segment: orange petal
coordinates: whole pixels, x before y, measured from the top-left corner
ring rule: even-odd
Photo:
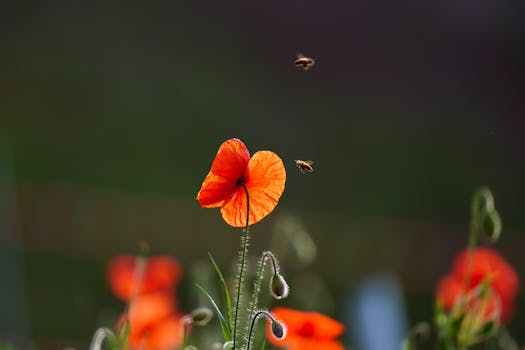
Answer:
[[[308,316],[308,320],[315,325],[313,337],[320,339],[331,339],[336,338],[343,334],[345,328],[343,324],[325,315],[321,314],[317,312],[310,312]]]
[[[497,293],[503,297],[513,299],[519,289],[519,279],[517,274],[513,267],[495,250],[488,248],[475,248],[473,256],[471,270],[470,287],[476,286],[485,278],[491,278],[490,284],[495,289]],[[457,257],[454,263],[454,271],[459,276],[465,276],[467,271],[468,259],[469,254],[468,250],[464,250]]]
[[[299,329],[300,329],[303,323],[303,319],[306,317],[305,312],[284,307],[277,307],[271,310],[275,318],[285,323],[288,330],[288,334],[292,335]]]
[[[131,332],[135,334],[139,334],[150,328],[158,322],[164,319],[174,312],[175,307],[171,294],[165,293],[154,293],[150,294],[146,294],[138,297],[131,302],[129,308],[129,319]]]
[[[238,180],[242,178],[245,174],[250,157],[248,150],[242,141],[234,138],[226,141],[221,145],[213,162],[210,171],[203,182],[200,190],[197,196],[197,199],[203,207],[216,207],[221,206],[226,199],[231,196]]]
[[[180,279],[182,271],[181,267],[178,261],[170,257],[164,256],[158,256],[147,259],[143,276],[138,289],[138,295],[163,290],[170,290],[174,288],[176,284]],[[126,301],[130,300],[135,286],[137,257],[130,255],[121,255],[112,259],[108,265],[108,278],[110,286],[114,294],[120,299]]]
[[[147,341],[146,350],[167,350],[176,349],[182,343],[183,333],[183,328],[179,316],[173,315],[167,319],[163,320],[153,327],[147,336]]]
[[[244,177],[245,184],[249,193],[250,204],[249,225],[257,223],[273,211],[277,204],[284,190],[286,178],[286,172],[282,161],[280,157],[271,151],[260,151],[255,153],[248,163],[248,169]],[[221,212],[224,220],[233,227],[242,227],[246,226],[246,221],[247,205],[246,194],[242,186],[237,186],[232,196],[224,202],[221,208]]]
[[[456,301],[462,294],[463,284],[462,280],[453,274],[448,274],[441,279],[438,283],[436,289],[436,298],[442,305],[445,310],[450,310],[454,305]]]
[[[274,337],[271,333],[271,329],[267,325],[267,335],[271,343],[278,346],[288,345],[291,348],[303,349],[303,346],[295,347],[300,343],[311,341],[317,344],[313,347],[306,347],[307,349],[314,348],[316,349],[323,344],[327,346],[327,350],[332,346],[338,347],[342,345],[334,340],[344,332],[345,328],[343,324],[325,315],[315,312],[301,311],[282,307],[278,307],[271,310],[275,318],[285,324],[288,331],[286,337],[281,340]]]
[[[146,268],[144,278],[142,291],[145,293],[154,292],[164,290],[170,290],[174,289],[176,284],[180,281],[182,274],[182,267],[178,261],[168,256],[153,256],[147,260]]]
[[[312,349],[319,350],[345,350],[344,346],[339,342],[334,340],[327,340],[307,339],[303,338],[301,339],[294,339],[288,346],[288,350],[308,350]]]
[[[135,277],[135,257],[130,255],[122,255],[114,258],[108,264],[107,274],[110,287],[113,293],[120,299],[125,301],[130,300]]]

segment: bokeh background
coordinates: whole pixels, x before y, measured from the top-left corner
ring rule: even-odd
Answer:
[[[124,306],[109,292],[104,266],[115,254],[136,252],[138,241],[148,241],[153,254],[170,254],[185,266],[185,276],[178,292],[182,309],[197,305],[192,279],[208,267],[207,252],[211,251],[226,273],[237,255],[239,234],[223,222],[218,211],[201,209],[194,198],[221,142],[232,137],[241,138],[252,152],[267,148],[282,156],[288,171],[286,190],[275,212],[253,229],[252,254],[273,246],[287,256],[283,268],[292,281],[292,297],[284,305],[320,310],[345,322],[349,329],[342,339],[347,346],[366,349],[366,323],[357,310],[372,310],[368,321],[380,313],[372,332],[393,340],[410,325],[432,318],[434,283],[449,270],[454,255],[466,245],[471,192],[481,184],[491,187],[504,225],[502,239],[494,246],[512,262],[525,282],[524,156],[525,78],[525,7],[520,0],[284,1],[269,2],[204,0],[145,3],[28,1],[0,3],[0,281],[0,338],[45,349],[86,348],[96,327],[111,326]],[[521,343],[525,342],[525,297],[520,293],[516,316],[508,330]],[[309,236],[315,247],[292,249],[294,242],[282,242],[290,225]],[[317,59],[317,65],[306,73],[292,65],[298,51]],[[294,167],[293,159],[314,159],[316,172],[304,176]],[[310,256],[301,260],[301,249],[309,249]],[[359,298],[377,295],[377,302]]]

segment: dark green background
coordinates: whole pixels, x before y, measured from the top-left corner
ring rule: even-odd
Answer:
[[[398,277],[404,289],[410,323],[431,318],[434,283],[449,269],[453,256],[466,244],[470,194],[483,183],[492,189],[504,224],[503,237],[496,246],[513,264],[524,280],[524,143],[525,92],[523,5],[519,2],[363,1],[273,2],[210,1],[115,5],[102,2],[16,2],[0,4],[0,154],[2,202],[2,263],[11,288],[2,286],[3,304],[12,307],[0,320],[0,334],[28,336],[46,349],[71,344],[84,348],[95,328],[117,316],[122,305],[111,296],[104,277],[104,267],[111,255],[134,251],[141,238],[150,242],[153,253],[172,254],[188,268],[212,251],[223,266],[236,257],[238,234],[221,221],[218,211],[200,209],[194,198],[220,143],[231,137],[241,138],[252,152],[267,148],[282,156],[288,171],[286,190],[274,214],[253,228],[253,253],[266,249],[275,219],[288,212],[301,218],[318,245],[318,258],[308,269],[324,278],[337,306],[323,311],[341,317],[344,296],[361,278],[386,269]],[[525,305],[521,294],[518,313],[509,329],[523,343]],[[292,65],[297,51],[316,58],[318,64],[306,73]],[[315,173],[304,177],[294,168],[293,159],[314,159]],[[187,308],[193,307],[191,282],[185,279],[179,293]]]

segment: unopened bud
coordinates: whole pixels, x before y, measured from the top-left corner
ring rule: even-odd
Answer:
[[[189,345],[185,347],[184,346],[184,350],[197,350],[197,347],[193,345]]]
[[[419,344],[427,340],[429,337],[431,333],[431,328],[429,324],[425,322],[420,322],[413,327],[410,333],[411,333],[411,337],[415,343]]]
[[[222,343],[218,342],[213,342],[211,346],[211,350],[222,350],[223,348],[223,347]]]
[[[283,299],[287,297],[289,292],[289,287],[284,278],[281,274],[277,273],[275,273],[272,277],[270,285],[270,294],[276,299]]]
[[[224,343],[222,349],[224,350],[228,350],[233,349],[233,341],[228,341]]]
[[[198,326],[203,326],[207,324],[211,319],[213,317],[213,313],[209,308],[205,307],[199,307],[191,312],[190,316],[193,323],[194,324]]]
[[[276,320],[274,321],[272,321],[271,328],[272,333],[275,337],[279,339],[283,339],[286,335],[287,331],[286,326],[282,323]]]
[[[484,236],[491,242],[496,242],[499,238],[501,233],[502,225],[501,219],[497,211],[494,208],[494,210],[486,212],[483,219],[483,223],[482,227]]]

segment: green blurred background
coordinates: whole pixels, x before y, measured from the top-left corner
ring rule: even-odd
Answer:
[[[222,266],[228,266],[237,254],[239,233],[223,222],[218,211],[201,209],[194,198],[221,142],[234,136],[243,140],[252,152],[268,148],[283,157],[288,173],[287,187],[275,212],[253,228],[252,252],[256,254],[274,244],[279,232],[279,220],[292,217],[300,221],[317,246],[317,259],[307,265],[289,263],[287,273],[308,276],[305,282],[323,286],[317,309],[346,321],[345,309],[354,289],[362,280],[381,272],[394,276],[401,286],[408,324],[431,319],[435,283],[450,267],[454,255],[466,245],[471,192],[481,184],[491,187],[505,228],[497,247],[525,279],[524,160],[525,75],[524,6],[520,1],[324,1],[251,2],[206,0],[141,3],[27,1],[0,3],[0,258],[1,268],[0,337],[49,349],[69,347],[86,348],[96,327],[110,326],[123,307],[109,292],[104,268],[111,255],[136,252],[139,240],[149,241],[152,254],[168,254],[179,259],[187,271],[178,295],[187,311],[197,303],[190,276],[211,251]],[[515,339],[525,342],[525,300],[520,293],[517,314],[509,328]],[[298,51],[317,59],[317,65],[306,73],[292,65]],[[303,176],[294,167],[293,159],[314,159],[315,173]],[[291,299],[288,305],[306,308],[308,302]],[[350,345],[354,336],[350,330],[343,340]]]

